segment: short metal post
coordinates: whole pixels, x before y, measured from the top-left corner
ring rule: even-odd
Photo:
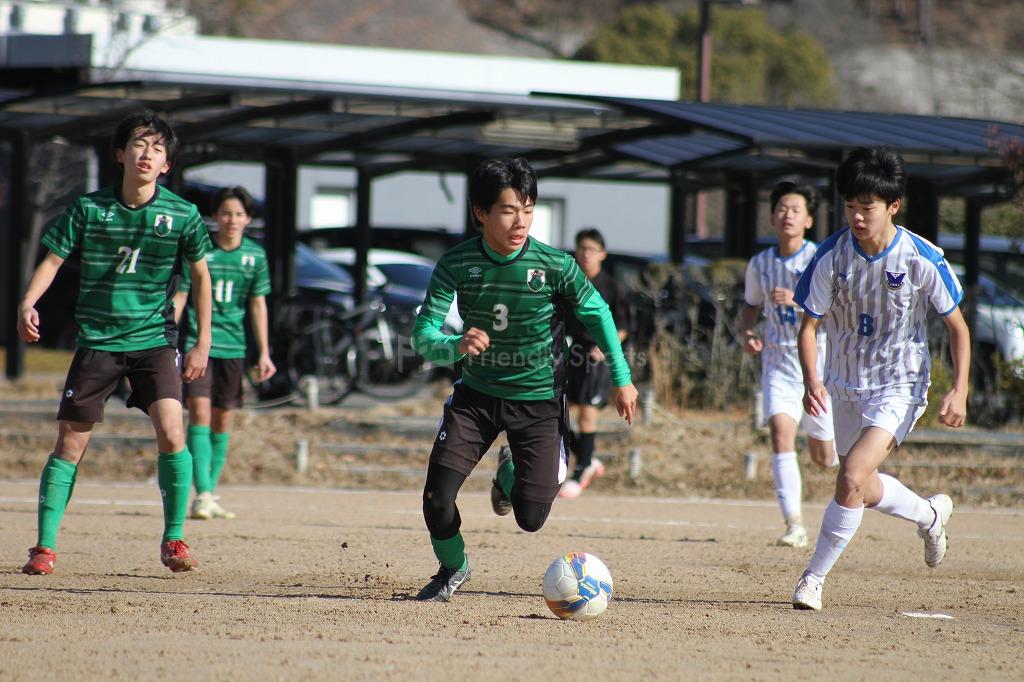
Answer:
[[[753,392],[752,400],[753,402],[752,408],[753,422],[753,427],[756,431],[764,427],[764,414],[763,395],[762,390],[758,389]]]
[[[642,471],[642,459],[641,450],[638,448],[634,448],[630,450],[628,469],[628,475],[631,480],[635,481],[639,479]]]
[[[310,411],[316,411],[319,407],[319,385],[317,376],[304,376],[302,380],[307,406]]]
[[[757,471],[758,457],[756,452],[751,451],[744,454],[745,474],[747,480],[755,480],[757,477]]]
[[[640,400],[642,413],[642,423],[649,426],[653,420],[653,413],[655,405],[655,393],[654,389],[649,387],[644,389],[640,396]]]
[[[306,439],[300,439],[295,441],[295,468],[298,473],[303,474],[308,470],[309,458],[309,441]]]

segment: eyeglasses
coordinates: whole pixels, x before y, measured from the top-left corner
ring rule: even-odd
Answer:
[[[578,247],[576,250],[577,253],[584,254],[595,254],[602,253],[604,249],[592,247]]]

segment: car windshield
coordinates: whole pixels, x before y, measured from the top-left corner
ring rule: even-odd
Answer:
[[[382,271],[389,281],[397,285],[419,290],[424,290],[428,288],[433,269],[425,265],[413,263],[377,263],[376,267]]]
[[[1024,303],[1009,291],[1001,287],[991,280],[982,276],[978,281],[979,291],[979,301],[995,307],[1024,307]]]
[[[340,280],[350,285],[352,284],[352,279],[344,269],[325,260],[318,255],[309,246],[300,243],[296,245],[296,270],[302,279],[311,280]]]

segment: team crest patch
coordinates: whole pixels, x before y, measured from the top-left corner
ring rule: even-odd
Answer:
[[[884,270],[887,287],[891,290],[896,290],[902,287],[907,273],[895,273]]]
[[[155,234],[159,237],[166,237],[171,233],[173,224],[173,217],[165,214],[158,214],[155,219],[153,226]]]
[[[527,273],[527,287],[533,292],[540,292],[543,288],[546,282],[546,274],[544,270],[538,269],[530,269]]]

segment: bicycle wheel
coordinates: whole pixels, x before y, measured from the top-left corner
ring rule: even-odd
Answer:
[[[305,397],[308,392],[308,383],[314,377],[317,382],[318,401],[325,405],[337,403],[353,388],[344,348],[348,345],[348,332],[343,324],[333,319],[326,319],[315,322],[289,343],[287,355],[287,372],[293,388],[299,395]]]
[[[372,397],[383,400],[396,400],[409,397],[428,382],[433,367],[413,350],[409,338],[396,333],[393,325],[383,318],[372,326],[364,330],[357,340],[354,355],[356,386],[360,391]]]

